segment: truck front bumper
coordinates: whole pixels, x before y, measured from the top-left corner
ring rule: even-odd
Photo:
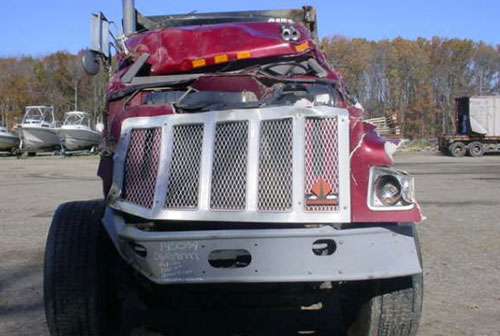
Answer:
[[[377,227],[346,229],[339,230],[329,226],[302,229],[273,229],[227,230],[164,232],[151,232],[140,230],[134,225],[126,224],[120,214],[114,210],[107,208],[103,222],[109,234],[122,257],[135,268],[152,281],[159,284],[206,283],[311,282],[361,280],[396,277],[417,274],[422,272],[414,230],[410,223]],[[228,255],[232,256],[239,255],[244,262],[227,262],[217,263],[217,258],[225,259]]]

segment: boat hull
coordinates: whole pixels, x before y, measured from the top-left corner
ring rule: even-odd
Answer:
[[[27,125],[21,125],[19,130],[21,141],[22,141],[21,150],[26,151],[37,151],[54,149],[60,145],[59,137],[57,135],[57,128],[43,127],[39,126]]]
[[[4,151],[7,150],[11,150],[14,148],[19,146],[19,138],[17,135],[9,133],[0,133],[0,150]]]
[[[59,135],[61,146],[66,150],[71,151],[91,149],[91,148],[99,145],[101,138],[100,134],[97,132],[92,130],[81,128],[69,128],[63,127],[59,129]]]

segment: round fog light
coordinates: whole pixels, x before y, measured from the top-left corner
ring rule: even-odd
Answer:
[[[397,204],[401,198],[401,185],[398,180],[394,176],[388,175],[384,175],[377,178],[375,185],[375,190],[376,196],[381,203],[386,206],[391,206]]]

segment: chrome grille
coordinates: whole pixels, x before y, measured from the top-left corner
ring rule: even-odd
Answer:
[[[131,133],[128,151],[126,156],[124,168],[124,183],[121,198],[126,201],[147,208],[153,207],[155,188],[158,168],[161,138],[161,128],[146,128],[144,129],[134,129]]]
[[[173,134],[171,159],[169,168],[168,187],[167,185],[165,208],[194,208],[198,206],[199,192],[200,167],[201,159],[203,136],[203,130],[204,128],[202,124],[187,124],[173,126],[172,130]]]
[[[259,152],[258,191],[258,206],[259,210],[270,211],[284,211],[292,208],[293,164],[293,122],[291,118],[286,119],[268,120],[261,122]]]
[[[211,183],[211,196],[210,207],[213,209],[236,210],[241,210],[245,208],[246,204],[247,165],[248,153],[248,121],[238,121],[236,122],[225,122],[216,124]]]
[[[145,219],[169,221],[253,222],[264,223],[345,223],[351,220],[350,204],[349,119],[347,110],[322,106],[312,107],[279,106],[260,109],[225,110],[206,113],[172,114],[150,117],[135,117],[125,119],[122,124],[122,133],[114,159],[113,183],[108,201],[110,207]],[[120,197],[116,197],[117,190],[122,190]]]
[[[304,202],[307,211],[334,211],[338,210],[338,205],[322,205],[319,201],[317,205],[308,205],[307,200],[308,195],[312,195],[312,191],[316,184],[324,182],[324,185],[332,189],[329,191],[330,197],[338,197],[339,186],[338,173],[339,168],[338,165],[338,122],[336,117],[332,118],[306,118],[305,127],[304,166],[304,185],[306,198]],[[314,197],[319,197],[315,194]]]

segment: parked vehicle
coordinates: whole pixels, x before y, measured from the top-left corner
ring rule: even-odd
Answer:
[[[439,149],[443,154],[458,157],[463,156],[467,154],[473,157],[478,157],[482,156],[486,153],[496,153],[500,152],[500,96],[475,96],[471,97],[462,97],[456,99],[455,121],[456,127],[456,135],[443,135],[438,138]]]
[[[180,335],[200,326],[206,334],[206,324],[197,323],[193,316],[210,316],[209,324],[228,328],[233,332],[246,332],[253,312],[272,306],[290,314],[313,308],[324,314],[318,329],[326,328],[333,321],[339,321],[350,335],[416,335],[422,307],[422,269],[415,223],[422,219],[415,197],[412,176],[393,168],[392,149],[374,130],[374,126],[363,122],[363,113],[349,97],[340,77],[317,46],[316,11],[310,7],[293,10],[172,15],[145,17],[136,11],[132,0],[124,0],[124,35],[118,40],[118,65],[109,83],[104,142],[98,173],[103,182],[104,201],[79,201],[62,204],[55,213],[47,241],[44,275],[45,312],[51,335],[114,335],[138,321],[153,329],[180,329]],[[93,16],[92,50],[85,54],[84,67],[88,73],[96,74],[101,63],[110,60],[106,21],[102,14]],[[248,309],[240,316],[227,318],[227,312],[233,311],[238,304]],[[289,315],[289,328],[297,322]]]
[[[52,106],[27,106],[26,111],[21,124],[16,126],[20,139],[20,150],[29,153],[34,153],[41,151],[53,150],[59,147],[60,142],[57,133],[58,129],[54,114],[54,110]]]
[[[10,151],[15,148],[19,147],[19,138],[17,134],[12,133],[8,132],[7,128],[3,127],[0,127],[0,151]]]
[[[64,151],[69,151],[90,150],[98,146],[101,138],[101,134],[92,128],[90,117],[89,113],[77,111],[66,112],[63,124],[59,130],[58,133],[61,145]]]

